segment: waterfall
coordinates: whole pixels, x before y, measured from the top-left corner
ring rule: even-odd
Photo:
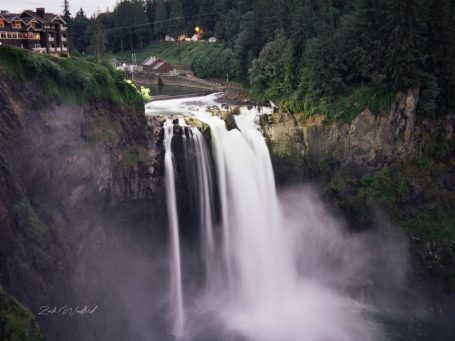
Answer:
[[[203,271],[206,285],[191,291],[197,293],[185,299],[187,315],[184,329],[184,319],[177,211],[173,160],[171,146],[173,127],[171,120],[165,122],[165,157],[167,200],[171,237],[171,303],[175,308],[174,333],[186,339],[203,339],[211,321],[216,321],[234,334],[233,339],[240,335],[252,340],[377,340],[378,328],[365,315],[369,308],[343,292],[351,280],[360,274],[366,263],[358,261],[358,254],[367,254],[363,242],[347,237],[338,231],[339,224],[327,224],[327,214],[322,204],[304,194],[288,202],[287,207],[302,201],[305,205],[285,215],[276,192],[273,170],[269,152],[264,138],[250,115],[234,116],[238,129],[226,130],[226,122],[206,111],[193,111],[193,115],[211,127],[211,158],[201,131],[194,127],[186,127],[183,139],[186,167],[193,173],[188,178],[191,199],[197,215]],[[205,339],[224,338],[217,333]],[[212,179],[212,171],[216,177]]]
[[[209,276],[213,271],[215,255],[214,218],[214,196],[213,183],[209,152],[203,136],[199,129],[195,127],[188,127],[188,138],[184,135],[184,143],[186,168],[193,186],[191,187],[194,192],[192,196],[195,202],[194,208],[196,208],[200,230],[201,253],[206,277],[206,286],[208,287],[212,284]]]
[[[259,296],[265,298],[270,299],[286,285],[282,275],[291,273],[291,261],[283,248],[282,235],[278,227],[278,218],[279,210],[276,198],[275,187],[272,167],[267,147],[263,138],[259,131],[252,129],[242,133],[236,129],[230,131],[226,129],[224,121],[214,118],[209,121],[213,137],[215,158],[217,165],[222,216],[224,262],[223,266],[227,269],[226,282],[230,287],[230,291],[245,302],[260,300]],[[272,252],[274,257],[269,257]]]
[[[172,150],[172,145],[173,129],[174,125],[171,119],[167,119],[164,125],[165,167],[165,173],[166,195],[170,234],[170,256],[171,294],[170,302],[174,310],[174,333],[179,337],[183,332],[184,320],[183,295],[182,290],[180,246],[179,235],[179,226],[177,210],[174,160]]]

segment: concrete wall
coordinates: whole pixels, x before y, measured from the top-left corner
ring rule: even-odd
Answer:
[[[161,75],[149,73],[150,74],[143,73],[139,74],[135,74],[134,77],[135,81],[145,84],[156,85],[166,85],[187,87],[194,88],[213,90],[218,91],[222,91],[225,89],[223,87],[215,83],[196,78],[191,77],[191,78],[175,75],[171,75],[163,74]]]

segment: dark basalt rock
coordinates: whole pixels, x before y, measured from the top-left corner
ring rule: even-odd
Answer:
[[[233,129],[238,129],[237,125],[235,121],[234,115],[233,113],[229,111],[230,112],[223,112],[221,113],[221,117],[226,123],[226,127],[229,131]]]

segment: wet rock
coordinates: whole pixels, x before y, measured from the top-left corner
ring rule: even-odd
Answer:
[[[230,114],[235,115],[240,115],[240,106],[236,105],[231,105],[230,107],[229,105],[228,111]],[[253,106],[248,106],[249,110],[250,108],[251,107]]]
[[[222,112],[221,115],[221,119],[223,119],[226,123],[226,127],[228,130],[237,129],[238,129],[237,125],[235,121],[234,114],[230,111],[226,112]]]

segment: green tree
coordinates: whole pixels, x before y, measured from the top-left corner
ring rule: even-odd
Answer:
[[[166,6],[164,2],[164,0],[157,0],[156,4],[155,21],[154,25],[156,36],[156,37],[160,39],[164,37],[167,31],[167,25],[168,27],[167,20],[168,18]]]
[[[167,32],[169,36],[176,37],[184,32],[185,26],[185,21],[184,23],[182,4],[180,0],[172,0],[171,2],[170,13],[169,17],[170,19],[168,26]]]
[[[269,98],[277,97],[281,95],[281,91],[280,90],[284,72],[284,64],[283,51],[285,51],[287,46],[287,41],[283,31],[277,31],[275,39],[265,45],[257,58],[253,60],[251,68],[249,70],[250,84],[255,93],[262,94],[267,91]]]
[[[66,23],[67,21],[67,24],[71,17],[71,14],[69,8],[69,0],[64,0],[63,3],[63,11],[62,16],[65,21]]]
[[[425,60],[424,50],[425,36],[425,26],[417,19],[418,4],[416,1],[408,0],[386,0],[386,15],[388,19],[384,25],[385,36],[388,42],[385,52],[385,70],[389,82],[400,89],[406,89],[412,87],[420,86],[421,82],[425,75],[423,68]]]
[[[154,29],[154,25],[156,6],[156,2],[152,0],[146,0],[145,3],[145,9],[148,20],[150,24],[150,28],[151,38],[154,38],[155,34]]]
[[[152,38],[152,32],[146,12],[145,2],[141,0],[122,0],[117,4],[112,13],[112,19],[111,19],[113,27],[110,29],[108,38],[110,45],[114,51],[122,50],[127,47],[130,49],[141,48]]]
[[[81,8],[77,12],[74,19],[68,23],[69,27],[69,32],[70,44],[71,48],[80,52],[86,52],[90,43],[90,39],[87,33],[87,31],[89,24],[89,20],[86,16],[85,11]]]
[[[94,32],[91,38],[90,50],[97,60],[98,60],[105,51],[105,44],[106,46],[105,38],[105,34],[103,26],[101,20],[102,19],[98,16],[95,20]]]

